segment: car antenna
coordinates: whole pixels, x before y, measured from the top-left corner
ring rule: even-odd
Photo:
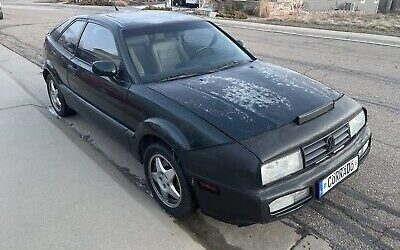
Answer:
[[[119,11],[119,10],[116,5],[114,5],[115,11]]]

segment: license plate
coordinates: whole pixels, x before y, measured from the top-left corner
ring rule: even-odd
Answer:
[[[321,197],[325,194],[331,189],[348,176],[354,172],[358,169],[358,156],[357,156],[336,170],[324,179],[320,180],[318,184],[319,188],[319,197]]]

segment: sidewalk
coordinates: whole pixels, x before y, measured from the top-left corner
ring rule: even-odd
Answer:
[[[125,177],[81,140],[74,134],[62,130],[62,123],[56,119],[49,119],[47,108],[43,104],[33,98],[19,86],[13,76],[0,69],[0,232],[0,249],[161,249],[201,249],[203,248],[158,207],[156,203],[128,181]],[[39,75],[28,75],[17,75],[17,79],[23,77],[33,85],[33,79],[39,79]],[[0,63],[4,64],[5,54],[0,52]],[[30,70],[24,67],[21,72]]]

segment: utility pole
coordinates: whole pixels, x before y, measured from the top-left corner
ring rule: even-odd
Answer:
[[[385,13],[389,13],[393,2],[393,0],[387,0],[385,8]]]
[[[392,5],[391,10],[396,11],[400,11],[400,0],[393,0],[393,1]]]

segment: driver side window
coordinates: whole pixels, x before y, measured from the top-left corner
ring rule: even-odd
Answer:
[[[117,47],[115,42],[113,33],[109,30],[103,26],[92,23],[88,23],[82,35],[77,51],[77,57],[90,64],[96,61],[106,60],[107,61],[113,61],[118,67],[120,63],[120,59],[118,53]]]

